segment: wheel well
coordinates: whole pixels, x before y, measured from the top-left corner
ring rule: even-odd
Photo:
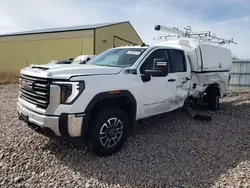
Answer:
[[[136,105],[130,98],[123,96],[119,96],[119,97],[103,99],[97,102],[94,106],[90,113],[90,120],[94,115],[101,107],[110,106],[114,106],[118,107],[125,112],[128,116],[131,127],[134,125],[136,113]]]
[[[207,93],[212,89],[218,89],[219,92],[220,88],[219,84],[215,83],[213,84],[209,84],[206,90],[204,91]]]
[[[217,83],[212,83],[214,84],[209,84],[208,87],[210,88],[214,88],[219,89],[219,84]]]

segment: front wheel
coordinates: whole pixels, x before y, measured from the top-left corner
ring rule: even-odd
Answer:
[[[129,128],[129,122],[128,117],[125,112],[118,108],[114,107],[107,107],[105,108],[101,108],[98,113],[97,111],[96,113],[92,119],[90,130],[90,136],[88,140],[88,145],[92,152],[96,154],[101,156],[105,156],[110,155],[118,151],[124,144],[128,136]]]

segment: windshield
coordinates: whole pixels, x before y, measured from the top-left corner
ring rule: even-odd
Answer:
[[[146,48],[114,48],[106,51],[97,56],[87,64],[103,66],[118,67],[129,67],[133,65],[137,60],[146,50]]]

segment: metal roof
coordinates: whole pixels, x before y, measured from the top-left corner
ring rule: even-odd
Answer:
[[[65,27],[50,28],[46,29],[32,30],[28,31],[16,32],[4,34],[0,35],[0,37],[7,36],[23,35],[34,34],[46,33],[61,32],[70,31],[85,30],[89,30],[104,27],[108,26],[115,25],[128,22],[129,24],[129,21],[126,21],[122,22],[116,22],[102,23],[86,25],[73,26]]]

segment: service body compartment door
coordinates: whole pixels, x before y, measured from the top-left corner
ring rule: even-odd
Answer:
[[[198,61],[200,65],[198,66],[201,68],[200,71],[215,71],[230,70],[232,66],[232,57],[231,50],[220,46],[217,46],[209,44],[201,44],[195,49],[198,56]]]

